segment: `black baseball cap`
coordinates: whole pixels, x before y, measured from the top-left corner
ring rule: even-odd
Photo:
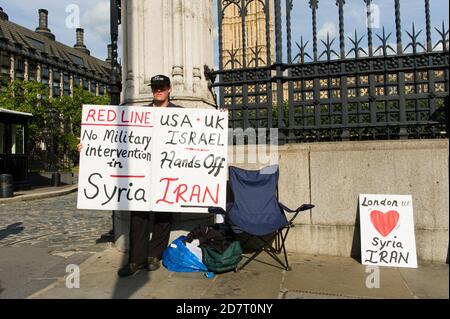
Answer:
[[[171,84],[169,77],[168,77],[164,75],[157,75],[153,77],[152,76],[149,86],[154,87],[159,87],[170,86]]]

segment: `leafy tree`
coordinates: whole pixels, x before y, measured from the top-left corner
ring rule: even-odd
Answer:
[[[48,86],[39,82],[15,80],[0,91],[0,106],[7,109],[34,114],[31,122],[30,122],[28,134],[29,138],[27,147],[30,152],[36,154],[41,152],[40,147],[41,141],[48,145],[53,141],[53,149],[55,158],[59,161],[60,166],[64,160],[72,165],[77,160],[78,156],[76,149],[81,131],[81,126],[82,104],[104,105],[109,103],[109,96],[94,96],[80,87],[74,87],[73,96],[66,96],[49,98],[49,94]],[[50,109],[54,111],[53,117],[50,113]],[[49,159],[42,159],[43,162]]]
[[[22,112],[33,113],[33,118],[29,126],[29,138],[28,145],[31,146],[40,141],[45,140],[43,128],[45,127],[46,116],[45,111],[48,107],[49,103],[48,94],[48,90],[44,84],[37,82],[16,80],[0,91],[0,106],[3,108]]]
[[[56,140],[55,143],[58,147],[57,153],[64,154],[72,159],[76,159],[78,155],[76,151],[76,146],[79,142],[79,138],[81,133],[81,124],[82,106],[83,104],[104,105],[109,104],[109,97],[105,96],[97,96],[91,95],[88,91],[84,90],[79,86],[74,88],[73,93],[73,97],[69,96],[64,96],[53,99],[52,103],[57,112],[61,116],[59,117],[60,123],[60,133],[55,135]]]

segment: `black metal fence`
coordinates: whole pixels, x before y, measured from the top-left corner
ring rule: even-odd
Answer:
[[[375,36],[370,21],[367,26],[366,34],[360,37],[355,30],[353,37],[347,38],[352,48],[346,48],[344,21],[345,0],[336,0],[339,22],[339,48],[335,50],[335,39],[321,40],[324,49],[320,52],[318,42],[317,22],[318,0],[308,0],[312,21],[312,53],[308,42],[304,42],[301,36],[298,42],[292,43],[291,17],[293,13],[293,0],[286,0],[283,11],[280,0],[218,0],[219,70],[210,73],[212,86],[219,88],[219,105],[229,109],[231,128],[253,128],[257,131],[262,128],[278,128],[280,142],[401,139],[412,138],[439,138],[448,137],[449,47],[449,32],[444,23],[435,31],[438,36],[433,43],[429,0],[424,0],[424,9],[426,30],[425,35],[413,25],[411,31],[407,31],[408,42],[403,44],[400,14],[400,0],[392,0],[395,17],[396,48],[390,44],[392,34],[387,34],[384,28]],[[249,5],[256,1],[263,7],[265,22],[265,56],[261,56],[261,49],[252,49],[250,59],[247,53],[249,44],[246,34],[247,23],[246,18]],[[241,47],[229,49],[223,46],[223,25],[225,10],[236,7],[241,19],[240,31]],[[367,22],[371,20],[373,0],[362,0],[366,6]],[[275,42],[274,62],[271,55],[271,42],[273,38]],[[283,46],[282,21],[285,25],[286,46]],[[270,22],[274,15],[275,33],[271,34]],[[293,43],[298,51],[293,53]]]

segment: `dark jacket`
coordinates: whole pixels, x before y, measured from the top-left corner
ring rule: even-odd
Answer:
[[[199,239],[199,247],[209,247],[213,248],[220,253],[223,253],[228,247],[234,239],[234,235],[229,225],[225,224],[216,224],[211,226],[203,225],[199,225],[192,230],[186,237],[186,241],[190,243],[195,239]]]
[[[184,108],[182,107],[184,106],[181,106],[174,104],[171,102],[168,103],[170,104],[166,107]],[[147,105],[152,107],[154,106],[152,102],[151,104]]]

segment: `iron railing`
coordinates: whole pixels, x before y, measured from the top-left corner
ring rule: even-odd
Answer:
[[[367,139],[372,140],[418,138],[448,138],[449,32],[443,22],[441,28],[435,28],[439,38],[433,43],[432,38],[429,0],[424,0],[426,31],[424,41],[421,41],[422,30],[416,30],[414,23],[408,35],[408,43],[404,46],[400,16],[400,0],[394,0],[396,47],[390,46],[392,33],[387,34],[384,26],[374,40],[373,29],[370,22],[365,35],[360,36],[355,29],[353,37],[347,38],[352,48],[346,48],[344,21],[345,0],[337,0],[339,27],[339,48],[335,50],[335,39],[321,40],[324,49],[320,52],[318,44],[317,22],[318,0],[309,0],[312,17],[312,52],[309,51],[309,42],[300,37],[299,41],[294,43],[298,50],[293,56],[292,43],[291,17],[293,13],[293,0],[286,0],[284,13],[279,0],[269,0],[218,0],[219,70],[209,72],[212,87],[219,88],[219,106],[229,109],[231,128],[254,129],[278,128],[280,142],[330,141]],[[264,8],[266,56],[261,56],[261,49],[247,48],[246,27],[247,7],[255,1]],[[241,18],[240,33],[242,44],[240,48],[223,48],[223,22],[226,10],[235,5]],[[367,8],[367,21],[371,22],[372,0],[363,0]],[[283,46],[282,21],[286,22],[286,46]],[[274,11],[275,34],[271,34],[269,24],[273,15]],[[272,38],[275,43],[274,61],[270,50]]]

